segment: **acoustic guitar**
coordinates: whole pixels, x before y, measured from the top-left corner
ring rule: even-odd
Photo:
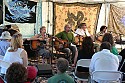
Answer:
[[[40,49],[40,48],[45,46],[46,42],[45,40],[40,40],[36,39],[38,40],[30,40],[30,46],[31,50],[36,51]]]
[[[82,36],[75,36],[75,44],[78,45],[82,45],[82,44],[84,37]]]
[[[54,46],[55,50],[59,51],[60,49],[64,48],[68,48],[70,44],[68,41],[69,40],[64,40],[56,38],[55,37]],[[64,42],[64,44],[61,43]]]

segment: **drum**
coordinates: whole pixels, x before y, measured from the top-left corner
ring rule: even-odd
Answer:
[[[78,45],[82,45],[83,40],[83,36],[75,36],[75,44]]]

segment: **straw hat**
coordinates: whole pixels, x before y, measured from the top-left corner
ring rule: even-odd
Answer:
[[[4,31],[3,33],[2,31],[2,34],[0,38],[1,39],[11,39],[13,37],[11,37],[9,32],[8,31]]]

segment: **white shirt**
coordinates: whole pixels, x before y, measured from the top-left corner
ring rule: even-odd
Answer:
[[[91,60],[89,69],[90,73],[94,71],[100,71],[103,70],[101,71],[108,70],[113,71],[117,71],[119,66],[119,61],[118,57],[110,52],[110,50],[106,49],[101,50],[103,51],[98,52],[93,55]]]
[[[87,29],[85,29],[85,31],[82,29],[78,28],[75,32],[74,36],[80,35],[83,36],[91,36]]]
[[[11,64],[14,62],[18,62],[22,64],[23,64],[23,60],[20,55],[24,49],[20,48],[17,48],[19,49],[15,52],[11,52],[7,51],[11,48],[9,47],[7,50],[3,59],[3,61],[5,61]],[[3,67],[1,67],[1,72],[2,74],[6,74],[6,72],[7,68]]]

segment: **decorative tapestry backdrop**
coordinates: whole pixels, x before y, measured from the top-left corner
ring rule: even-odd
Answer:
[[[55,30],[54,33],[56,34],[64,30],[64,28],[65,24],[69,23],[72,24],[72,30],[76,30],[74,29],[78,28],[78,26],[79,24],[84,22],[85,23],[87,24],[88,30],[92,35],[95,34],[96,26],[97,26],[97,22],[101,6],[101,4],[91,4],[75,3],[54,3],[54,21],[55,27],[54,25]]]
[[[118,7],[114,5],[111,4],[110,7],[109,20],[108,27],[108,31],[111,31],[118,34],[118,33],[121,34],[125,34],[125,8]]]
[[[36,23],[36,9],[37,3],[32,1],[24,0],[14,0],[7,2],[7,5],[5,7],[5,20],[9,22],[16,23]]]

